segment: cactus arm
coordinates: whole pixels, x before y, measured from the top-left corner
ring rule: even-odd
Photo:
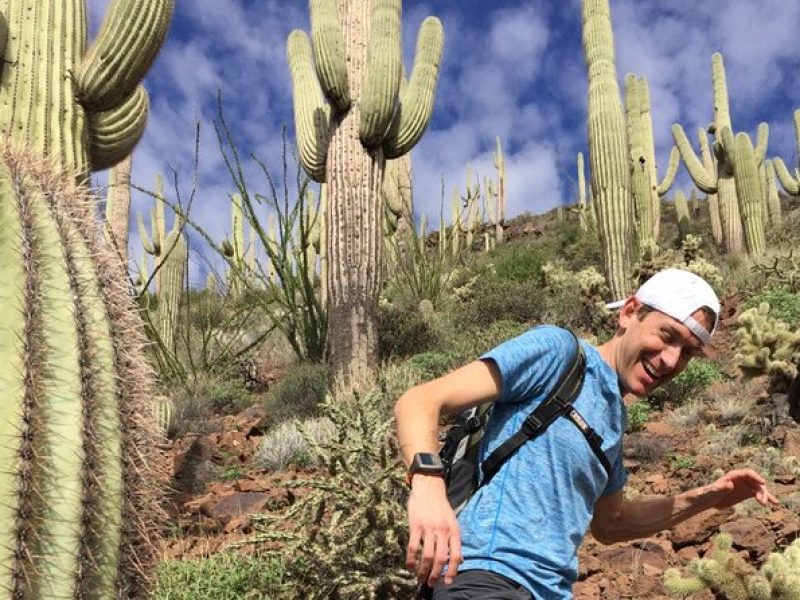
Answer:
[[[300,163],[313,180],[321,183],[325,181],[325,167],[330,131],[330,107],[324,103],[322,91],[313,67],[311,46],[305,33],[300,30],[294,30],[289,36],[287,43],[287,57],[292,77],[295,125]]]
[[[351,102],[349,93],[344,36],[337,8],[336,0],[310,0],[311,37],[312,41],[314,62],[319,83],[324,95],[338,111],[343,112],[349,109]]]
[[[442,52],[444,35],[441,23],[436,17],[427,17],[422,24],[418,37],[413,68],[408,85],[400,97],[400,103],[386,138],[383,143],[384,152],[387,158],[396,158],[406,153],[418,142],[428,125],[432,114]]]
[[[154,61],[167,35],[174,7],[174,0],[114,0],[97,37],[80,64],[77,77],[78,95],[81,103],[87,110],[104,111],[119,105],[132,94]]]
[[[724,127],[732,127],[731,123],[729,103],[725,71],[723,57],[719,52],[712,55],[712,71],[713,91],[715,119],[714,120],[716,131],[720,131]]]
[[[759,165],[763,163],[768,144],[769,131],[769,127],[767,123],[763,122],[759,124],[757,132],[757,143],[755,149],[755,154],[756,160]]]
[[[101,170],[111,167],[130,155],[144,132],[149,112],[149,99],[144,87],[140,85],[131,97],[119,107],[111,110],[97,113],[90,113],[89,142],[90,161],[93,170]]]
[[[682,127],[675,123],[672,127],[673,137],[676,145],[693,181],[700,191],[709,194],[713,194],[717,192],[717,178],[707,170],[698,158],[690,144]]]
[[[782,159],[778,157],[772,159],[776,174],[784,189],[788,194],[796,196],[800,194],[800,178],[794,178],[789,172]]]
[[[670,152],[668,167],[663,180],[657,187],[657,192],[660,197],[668,193],[674,182],[680,162],[680,152],[677,146],[673,146]]]
[[[372,0],[371,13],[371,30],[367,52],[367,60],[360,111],[359,137],[366,148],[373,148],[379,144],[385,135],[393,117],[396,100],[401,83],[403,68],[402,59],[401,0]]]
[[[772,226],[780,225],[782,222],[781,203],[777,188],[775,170],[772,160],[766,160],[764,164],[766,184],[767,204],[767,208],[769,216],[769,221]]]
[[[137,210],[136,217],[138,234],[143,248],[146,253],[152,255],[157,255],[156,247],[147,232],[141,213]]]

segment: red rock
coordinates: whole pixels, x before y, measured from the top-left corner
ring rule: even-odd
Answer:
[[[750,552],[755,552],[759,558],[764,557],[770,553],[773,549],[775,544],[775,536],[762,522],[754,518],[747,517],[733,522],[723,524],[719,530],[731,534],[735,546],[746,550]]]
[[[716,533],[719,527],[727,518],[725,512],[715,511],[699,514],[681,523],[671,530],[671,538],[674,548],[680,548],[691,545],[696,546],[708,540],[712,535]]]
[[[218,521],[227,523],[233,518],[258,512],[262,510],[270,497],[266,494],[247,492],[236,492],[222,499],[211,506],[208,515]]]
[[[643,425],[644,430],[652,435],[660,437],[667,437],[676,435],[676,431],[675,427],[663,422],[648,422]]]

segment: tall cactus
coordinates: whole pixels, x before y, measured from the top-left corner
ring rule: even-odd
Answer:
[[[158,294],[158,303],[156,313],[156,328],[160,338],[165,347],[174,353],[176,346],[176,336],[180,304],[185,287],[188,265],[188,246],[183,231],[183,221],[176,217],[173,227],[165,237],[163,243],[161,262],[161,273]]]
[[[231,208],[231,221],[230,260],[232,264],[228,272],[228,292],[234,297],[240,296],[244,288],[242,278],[245,277],[246,268],[245,259],[245,233],[244,223],[245,219],[244,215],[241,194],[235,193],[230,196]]]
[[[651,172],[646,148],[645,135],[640,98],[640,88],[638,78],[633,74],[627,74],[625,80],[625,100],[626,126],[631,177],[631,187],[636,225],[635,229],[639,250],[648,246],[654,241],[653,234],[655,227],[655,205],[652,200],[651,191]]]
[[[764,211],[766,190],[759,174],[759,165],[763,162],[766,149],[767,127],[765,123],[759,127],[759,143],[755,149],[747,133],[740,132],[734,137],[729,128],[722,129],[723,138],[722,153],[731,153],[728,149],[732,148],[733,156],[726,159],[732,164],[737,195],[743,222],[748,251],[752,255],[762,255],[766,250]]]
[[[494,222],[496,231],[495,236],[496,243],[502,243],[504,240],[504,231],[506,212],[506,173],[505,162],[500,136],[496,136],[496,149],[493,158],[494,163],[497,173],[496,200],[496,212]]]
[[[632,285],[629,276],[631,272],[633,243],[633,207],[624,115],[616,73],[613,35],[608,0],[582,0],[583,44],[589,80],[588,109],[588,122],[592,195],[595,204],[607,278],[612,295],[616,298],[626,298]]]
[[[775,171],[786,193],[793,196],[800,196],[800,168],[796,167],[794,175],[790,174],[786,166],[781,158],[775,157],[773,161]],[[797,143],[797,148],[798,160],[800,160],[800,108],[794,111],[794,121]]]
[[[679,242],[683,241],[690,232],[690,226],[691,220],[688,203],[684,193],[679,190],[675,192],[674,203],[676,214],[676,219],[678,224],[679,236]]]
[[[159,447],[161,436],[153,417],[152,374],[145,363],[142,327],[128,293],[126,270],[99,234],[92,200],[84,184],[91,170],[105,169],[129,154],[142,134],[148,111],[147,95],[140,83],[166,36],[173,8],[173,0],[113,0],[93,46],[87,50],[86,1],[0,0],[0,13],[7,29],[0,83],[0,253],[6,284],[0,299],[4,331],[0,337],[0,357],[9,368],[3,369],[4,409],[0,418],[0,587],[8,597],[36,599],[147,597],[150,571],[157,559],[157,538],[163,522],[159,499],[165,471]]]
[[[714,102],[714,120],[709,131],[717,136],[715,148],[716,160],[715,168],[711,169],[706,159],[705,164],[697,158],[681,126],[676,124],[672,128],[673,137],[695,185],[704,193],[717,195],[724,247],[728,253],[741,253],[744,249],[744,241],[742,229],[742,221],[734,178],[734,167],[730,161],[734,155],[733,148],[728,148],[726,153],[717,152],[724,143],[721,132],[726,128],[732,131],[727,88],[723,59],[720,53],[715,53],[712,57],[712,71]]]
[[[332,367],[344,386],[357,381],[361,373],[373,369],[377,361],[377,303],[380,285],[383,208],[381,194],[386,158],[398,158],[411,150],[426,129],[431,116],[443,42],[442,24],[434,17],[427,18],[420,28],[413,70],[407,86],[401,93],[402,65],[401,0],[310,0],[311,44],[306,33],[295,29],[288,38],[287,53],[294,89],[295,125],[301,165],[314,180],[327,184],[326,222],[329,266],[328,295]]]
[[[770,225],[774,227],[782,224],[782,211],[780,198],[777,190],[775,168],[772,160],[765,160],[765,171],[767,202],[767,206]]]

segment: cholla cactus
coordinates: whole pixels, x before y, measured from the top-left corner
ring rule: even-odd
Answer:
[[[738,318],[739,328],[737,332],[738,342],[736,360],[740,369],[747,375],[755,375],[766,374],[770,376],[772,386],[776,389],[786,389],[791,381],[797,376],[800,363],[800,330],[792,331],[786,323],[769,316],[770,308],[769,304],[765,302],[744,312]]]
[[[796,540],[782,553],[772,553],[763,567],[758,571],[732,550],[733,541],[729,534],[719,534],[715,539],[709,556],[689,563],[689,576],[681,576],[679,569],[668,569],[664,575],[664,585],[667,592],[673,597],[686,598],[705,589],[710,589],[728,600],[800,600],[800,540]]]
[[[411,597],[416,584],[414,577],[402,568],[397,559],[402,553],[407,541],[403,499],[406,493],[403,481],[403,466],[397,458],[397,449],[390,433],[391,419],[387,419],[380,408],[382,400],[375,389],[361,396],[335,400],[328,395],[321,407],[333,423],[336,433],[332,438],[315,439],[310,430],[300,426],[312,463],[323,465],[326,473],[283,483],[288,487],[311,489],[282,514],[254,518],[258,533],[245,543],[267,544],[268,552],[282,557],[289,573],[298,575],[298,597],[315,599],[330,598],[358,598],[373,599]],[[286,523],[293,524],[292,529],[286,533]]]

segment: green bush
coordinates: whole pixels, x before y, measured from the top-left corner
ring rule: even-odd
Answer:
[[[504,279],[498,275],[488,274],[476,280],[470,291],[470,295],[458,311],[462,326],[485,327],[498,320],[508,320],[520,323],[533,323],[539,320],[542,313],[544,298],[540,279],[520,281]]]
[[[281,561],[275,558],[266,559],[225,552],[213,555],[208,558],[197,560],[168,561],[159,565],[153,600],[194,600],[200,598],[207,600],[235,600],[242,599],[259,600],[278,597],[288,588],[284,582]]]
[[[508,320],[497,320],[484,327],[474,327],[458,329],[451,333],[446,342],[447,351],[453,358],[453,367],[457,367],[477,359],[487,351],[504,342],[520,335],[529,329],[530,325]]]
[[[800,295],[792,292],[784,288],[770,288],[756,294],[743,303],[742,310],[758,307],[763,302],[769,303],[770,308],[770,317],[783,321],[793,329],[800,326]]]
[[[653,393],[652,398],[660,403],[668,401],[678,404],[682,404],[693,396],[699,393],[715,381],[722,379],[723,375],[719,368],[714,362],[704,359],[692,359],[685,370],[671,381]]]
[[[208,395],[211,408],[217,413],[234,414],[242,410],[251,404],[251,394],[246,388],[243,380],[223,380],[210,388]]]
[[[328,389],[330,370],[327,365],[318,363],[300,363],[293,368],[271,388],[265,400],[265,406],[271,427],[293,418],[302,419],[320,416],[319,407]]]
[[[628,426],[627,431],[630,433],[636,432],[641,430],[643,426],[649,419],[652,407],[646,400],[638,400],[627,408],[628,422]]]
[[[539,244],[531,243],[521,243],[517,242],[502,246],[495,250],[492,259],[497,276],[501,279],[523,283],[531,281],[541,281],[541,266],[550,260],[550,253]]]
[[[439,377],[445,374],[451,370],[456,366],[453,355],[442,352],[431,351],[418,354],[411,357],[406,361],[406,365],[411,369],[418,373],[421,381],[428,381]]]
[[[435,348],[438,340],[437,333],[430,323],[419,312],[393,307],[380,307],[378,314],[378,336],[379,358],[384,359],[409,356],[424,351]]]

